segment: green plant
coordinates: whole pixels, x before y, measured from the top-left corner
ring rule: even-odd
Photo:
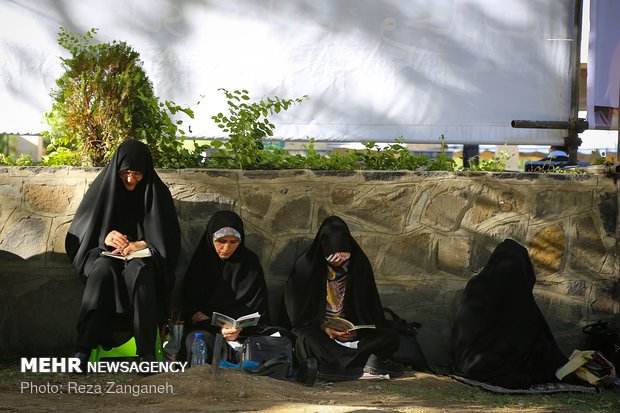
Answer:
[[[397,139],[395,143],[388,144],[382,147],[373,141],[364,143],[365,149],[359,151],[350,149],[343,152],[333,152],[329,154],[322,154],[316,151],[313,138],[308,145],[304,145],[306,155],[292,155],[283,149],[263,150],[261,161],[257,168],[264,169],[289,169],[293,168],[319,170],[422,170],[431,165],[432,170],[449,170],[444,168],[449,168],[454,171],[455,163],[445,152],[445,146],[442,147],[442,152],[432,160],[422,154],[410,153],[402,137]]]
[[[299,154],[293,154],[282,148],[264,148],[262,152],[260,162],[257,166],[257,169],[302,169],[306,168],[306,157]],[[309,144],[313,146],[313,143]]]
[[[342,154],[334,152],[328,155],[323,155],[316,151],[313,138],[311,139],[308,145],[303,145],[306,150],[306,154],[303,165],[303,168],[307,169],[322,170],[351,170],[360,169],[361,164],[355,151],[349,150],[346,153]]]
[[[499,152],[498,156],[485,160],[478,157],[478,165],[470,161],[470,167],[465,169],[473,171],[485,171],[500,172],[506,170],[506,162],[514,155],[502,150]]]
[[[129,139],[141,139],[151,148],[156,166],[164,167],[180,167],[192,155],[176,137],[185,133],[179,128],[183,121],[172,119],[176,115],[182,113],[193,119],[193,113],[190,109],[181,107],[172,102],[162,102],[154,95],[153,86],[143,69],[139,54],[124,42],[113,41],[109,43],[93,44],[98,29],[93,28],[84,35],[75,35],[61,27],[58,34],[58,44],[70,53],[70,57],[61,59],[64,71],[51,93],[54,102],[51,111],[45,115],[51,130],[45,133],[51,140],[44,162],[49,165],[61,164],[102,166],[110,159],[117,146],[123,141]]]
[[[12,136],[8,134],[4,134],[0,133],[0,154],[9,155],[12,149]]]
[[[549,173],[568,174],[577,175],[582,174],[586,174],[587,172],[583,169],[578,167],[574,167],[566,166],[568,167],[553,166],[552,168],[544,172]]]
[[[0,134],[0,165],[7,166],[27,166],[34,165],[30,154],[17,154],[17,147],[16,142],[19,136],[8,134]]]
[[[599,151],[592,151],[592,155],[598,155],[598,157],[591,163],[594,165],[604,165],[608,163],[608,162],[606,158],[606,152],[604,151],[597,153],[595,153]]]
[[[429,160],[427,170],[432,171],[455,171],[456,162],[447,154],[446,149],[448,148],[445,143],[445,139],[444,134],[440,135],[441,146],[441,150],[439,154]]]
[[[14,159],[0,152],[0,165],[17,166],[29,166],[34,165],[30,154],[21,154],[15,159]]]
[[[136,129],[135,139],[141,140],[147,144],[153,156],[154,163],[157,167],[168,168],[186,168],[202,166],[202,158],[200,154],[204,151],[205,147],[194,142],[193,150],[187,149],[184,145],[186,131],[180,128],[184,121],[176,118],[182,113],[193,120],[194,114],[190,108],[180,106],[171,101],[160,102],[155,96],[140,96],[144,101],[144,110],[145,118]]]
[[[429,165],[429,160],[425,155],[411,153],[404,143],[404,139],[400,136],[395,143],[389,144],[383,149],[373,141],[364,143],[365,150],[356,154],[359,156],[359,163],[362,168],[368,170],[416,170]]]
[[[236,90],[231,92],[225,89],[221,88],[227,99],[229,115],[225,115],[221,112],[212,117],[218,127],[228,135],[228,141],[222,146],[230,152],[230,157],[238,169],[254,169],[263,162],[263,149],[262,140],[273,135],[275,125],[269,121],[268,116],[286,109],[296,103],[302,103],[307,97],[291,99],[284,99],[277,97],[262,99],[256,102],[251,102],[247,90]]]

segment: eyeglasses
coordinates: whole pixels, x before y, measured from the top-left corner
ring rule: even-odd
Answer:
[[[123,170],[118,173],[118,175],[124,180],[131,176],[134,180],[138,181],[142,180],[142,179],[144,175],[142,172],[127,170]]]

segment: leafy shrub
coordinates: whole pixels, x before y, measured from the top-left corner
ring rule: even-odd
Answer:
[[[456,163],[454,159],[450,158],[446,152],[447,146],[445,143],[445,139],[443,133],[440,137],[441,145],[441,152],[436,156],[430,159],[427,170],[432,171],[454,171],[456,168]]]
[[[470,162],[470,166],[469,170],[474,171],[490,171],[499,172],[505,170],[506,166],[506,163],[513,155],[505,151],[500,151],[498,156],[492,158],[487,160],[481,159],[478,157],[479,161],[477,165],[473,162]]]
[[[364,169],[373,170],[417,170],[426,166],[429,164],[429,160],[426,156],[419,154],[414,154],[409,151],[403,139],[399,138],[395,143],[389,144],[386,148],[382,149],[374,142],[363,143],[366,149],[358,154],[360,166]]]
[[[15,159],[11,158],[11,157],[4,154],[0,153],[0,165],[17,166],[29,166],[34,165],[30,154],[21,154]]]
[[[51,130],[47,133],[51,141],[44,162],[49,165],[66,164],[72,165],[99,166],[105,165],[119,144],[128,139],[140,139],[150,146],[156,166],[182,167],[191,154],[183,148],[183,144],[177,137],[186,133],[179,128],[183,121],[171,119],[181,112],[193,119],[193,112],[168,101],[162,103],[154,94],[152,84],[143,69],[138,53],[124,42],[92,44],[98,29],[93,28],[83,36],[75,35],[60,27],[57,43],[71,53],[70,58],[61,58],[65,72],[56,82],[56,87],[50,92],[54,101],[51,111],[45,115]]]
[[[228,135],[228,141],[216,149],[228,149],[229,153],[228,159],[233,159],[233,165],[241,169],[252,169],[262,164],[264,154],[262,140],[273,135],[274,125],[269,121],[268,116],[287,109],[293,104],[303,102],[307,97],[291,99],[284,99],[277,97],[262,99],[256,102],[251,102],[247,90],[237,90],[230,92],[224,88],[220,89],[226,95],[229,115],[225,115],[221,112],[212,117],[217,126]]]

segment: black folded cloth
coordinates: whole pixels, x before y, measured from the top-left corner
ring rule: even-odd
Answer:
[[[373,354],[369,356],[363,371],[370,374],[379,375],[390,375],[391,378],[403,376],[404,372],[404,367],[401,363],[394,362],[388,359],[383,360]]]
[[[320,363],[318,370],[318,378],[325,381],[341,381],[354,380],[359,378],[363,375],[364,371],[361,367],[355,368],[346,368],[340,365],[327,363]]]

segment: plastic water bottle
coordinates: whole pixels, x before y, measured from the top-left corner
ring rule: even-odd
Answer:
[[[194,333],[194,338],[191,347],[191,367],[198,366],[205,364],[206,350],[206,344],[203,337],[203,334],[199,332]]]

